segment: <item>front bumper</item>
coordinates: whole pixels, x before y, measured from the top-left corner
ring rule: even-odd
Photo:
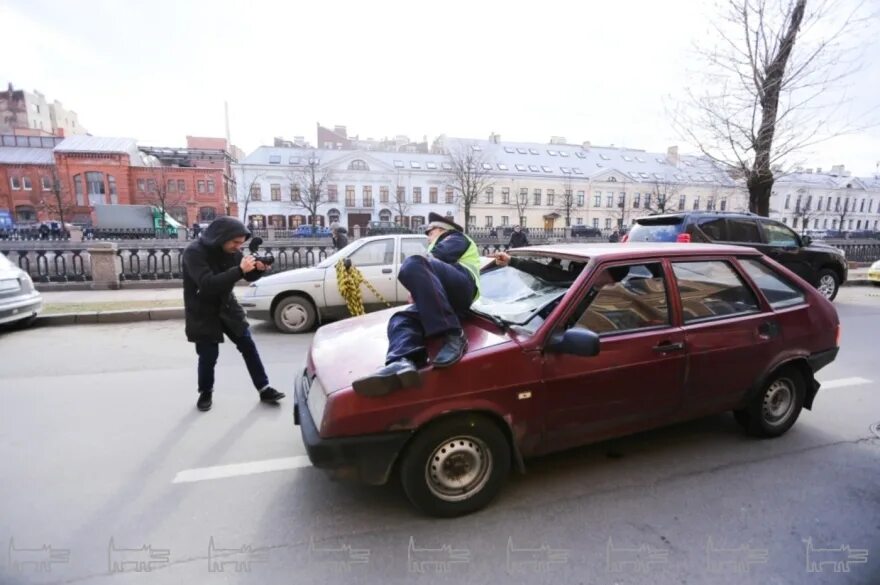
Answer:
[[[880,271],[868,271],[867,276],[868,280],[869,280],[876,283],[880,283]]]
[[[0,302],[0,324],[8,323],[28,318],[39,314],[42,309],[43,301],[38,292],[24,297],[8,301]]]
[[[394,463],[412,433],[408,431],[379,433],[359,436],[334,438],[322,438],[312,417],[307,404],[307,378],[305,374],[298,376],[295,383],[294,424],[300,426],[303,440],[310,460],[315,467],[323,469],[335,478],[346,479],[356,479],[371,485],[379,485],[387,483]]]

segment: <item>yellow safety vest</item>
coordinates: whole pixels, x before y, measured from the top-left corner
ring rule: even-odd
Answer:
[[[480,296],[480,256],[478,247],[473,240],[466,235],[462,234],[469,241],[469,246],[465,252],[458,261],[459,264],[466,268],[473,278],[476,286],[476,293],[474,299],[475,302]],[[430,253],[434,247],[434,241],[428,245],[428,253]]]

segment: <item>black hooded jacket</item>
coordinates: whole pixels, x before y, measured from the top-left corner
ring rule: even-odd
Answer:
[[[249,327],[243,310],[236,300],[232,292],[237,281],[243,278],[251,283],[262,277],[262,272],[255,270],[247,274],[243,273],[239,266],[243,256],[241,252],[230,254],[223,251],[222,244],[240,236],[250,239],[250,233],[240,221],[231,217],[220,217],[215,220],[201,233],[199,238],[187,247],[183,255],[183,281],[187,339],[192,342],[222,342],[224,325],[235,335],[242,336]]]

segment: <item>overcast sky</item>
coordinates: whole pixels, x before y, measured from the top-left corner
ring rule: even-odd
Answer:
[[[694,153],[671,127],[665,109],[687,83],[693,43],[712,38],[710,23],[716,10],[708,0],[633,0],[628,2],[404,1],[353,1],[277,2],[218,0],[82,1],[0,0],[0,21],[5,55],[0,60],[0,82],[29,90],[35,89],[77,111],[81,123],[94,135],[135,137],[143,144],[184,145],[185,135],[224,135],[223,101],[229,101],[232,141],[248,152],[278,136],[301,135],[315,145],[315,124],[347,126],[350,134],[376,138],[404,134],[415,140],[440,135],[486,138],[494,130],[505,140],[548,142],[550,136],[565,136],[570,142],[625,146],[663,152],[672,143]],[[809,167],[843,163],[860,175],[873,173],[880,158],[880,128],[876,126],[823,144],[801,156]],[[849,90],[851,116],[880,106],[880,45],[865,45],[864,67]]]

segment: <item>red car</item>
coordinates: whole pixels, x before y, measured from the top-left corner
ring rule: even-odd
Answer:
[[[371,484],[384,484],[396,472],[413,504],[432,516],[456,516],[484,508],[499,491],[511,467],[523,472],[527,458],[729,410],[752,435],[779,437],[793,425],[803,408],[810,409],[819,387],[813,374],[837,357],[840,331],[836,309],[803,279],[755,250],[736,246],[632,243],[626,246],[599,244],[552,245],[514,250],[510,266],[483,268],[482,294],[465,323],[470,348],[462,361],[449,369],[422,369],[423,385],[374,398],[355,394],[351,382],[384,364],[387,322],[394,309],[327,325],[316,332],[303,373],[296,381],[294,414],[312,463],[338,477],[352,477]]]

